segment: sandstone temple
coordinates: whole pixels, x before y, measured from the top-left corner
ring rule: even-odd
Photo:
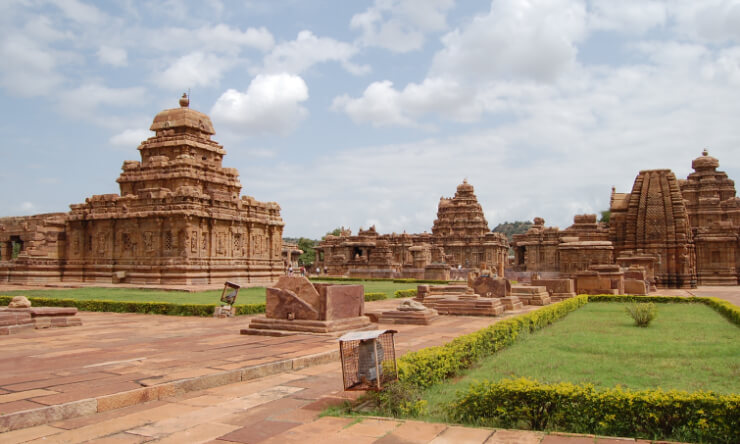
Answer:
[[[630,193],[617,193],[613,188],[610,205],[610,219],[608,223],[598,223],[595,215],[575,215],[573,226],[561,231],[557,228],[545,227],[542,219],[536,218],[533,226],[526,234],[514,235],[512,245],[515,252],[514,270],[544,273],[555,272],[571,276],[614,265],[644,269],[649,280],[657,286],[671,288],[690,288],[698,285],[737,285],[740,278],[740,198],[736,197],[734,182],[723,172],[717,170],[720,162],[705,151],[692,162],[693,172],[684,180],[677,179],[671,170],[648,170],[639,172]]]
[[[379,234],[374,227],[364,230],[360,229],[356,236],[344,229],[339,236],[328,235],[317,247],[317,266],[327,269],[329,274],[359,277],[407,277],[433,279],[449,279],[450,266],[470,268],[483,265],[503,276],[508,254],[508,241],[503,234],[491,232],[471,184],[464,181],[457,188],[454,198],[440,198],[437,216],[432,228],[432,233],[414,234]]]
[[[236,169],[222,167],[225,148],[210,138],[215,132],[209,116],[189,108],[188,96],[183,95],[178,108],[164,110],[157,114],[150,128],[156,134],[139,145],[141,161],[125,161],[118,179],[120,194],[95,195],[78,204],[72,204],[70,212],[21,217],[0,218],[0,282],[33,283],[56,281],[87,282],[120,282],[144,284],[197,284],[220,283],[227,279],[239,282],[272,282],[283,273],[282,221],[278,203],[260,202],[249,196],[240,196],[241,188]]]

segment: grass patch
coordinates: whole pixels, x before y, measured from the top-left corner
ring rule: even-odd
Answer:
[[[222,290],[212,290],[197,292],[188,292],[125,288],[112,288],[84,287],[69,289],[43,289],[3,291],[3,295],[13,296],[20,295],[31,297],[39,297],[61,299],[88,300],[105,300],[121,302],[160,302],[178,304],[218,304]],[[417,284],[366,281],[358,280],[345,282],[328,282],[335,284],[363,284],[365,293],[385,293],[390,299],[396,290],[416,288]],[[265,287],[260,287],[241,288],[237,300],[237,305],[265,303]]]
[[[220,304],[220,298],[222,290],[213,290],[191,293],[179,291],[169,291],[144,289],[110,288],[84,287],[85,288],[63,289],[22,290],[4,291],[3,295],[12,296],[21,295],[29,297],[38,297],[58,299],[69,299],[85,301],[103,300],[121,302],[150,302],[180,304]],[[265,303],[265,287],[253,287],[240,289],[235,305]]]
[[[562,320],[482,360],[473,368],[454,380],[431,387],[423,394],[428,403],[428,420],[440,420],[445,418],[444,404],[452,400],[457,391],[466,390],[474,381],[525,377],[545,383],[569,382],[577,384],[590,383],[599,388],[619,386],[635,390],[660,388],[690,391],[707,390],[727,394],[740,392],[740,330],[707,306],[696,304],[664,304],[659,307],[660,314],[648,328],[635,328],[632,319],[625,315],[625,305],[620,303],[592,303],[572,313]]]
[[[393,298],[395,291],[399,290],[416,289],[419,284],[415,283],[400,283],[389,281],[375,281],[359,280],[326,281],[319,279],[312,279],[312,282],[323,282],[335,284],[340,284],[355,285],[359,284],[364,286],[365,293],[385,293],[389,298]]]

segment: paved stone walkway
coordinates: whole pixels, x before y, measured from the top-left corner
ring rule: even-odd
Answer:
[[[0,435],[0,443],[65,442],[137,443],[151,441],[185,443],[289,443],[293,442],[414,443],[562,443],[625,442],[621,440],[583,436],[545,435],[535,432],[480,429],[384,419],[317,418],[322,409],[354,396],[341,390],[341,369],[336,355],[337,345],[334,338],[300,335],[279,338],[238,335],[237,331],[248,323],[248,316],[230,319],[188,318],[131,314],[81,313],[84,326],[49,330],[36,330],[0,339],[0,428],[8,431]],[[456,336],[480,329],[501,319],[478,317],[444,317],[432,326],[379,326],[398,329],[397,346],[400,353],[447,342]],[[737,297],[739,288],[716,287],[693,290],[697,296]],[[369,311],[397,305],[397,300],[368,303]],[[40,416],[27,414],[31,412],[45,411]]]

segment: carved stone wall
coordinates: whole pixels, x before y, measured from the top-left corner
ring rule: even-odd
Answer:
[[[555,227],[545,227],[543,218],[535,218],[533,226],[525,233],[514,235],[512,244],[515,254],[515,270],[520,271],[545,272],[558,272],[568,275],[587,270],[591,265],[608,264],[613,263],[613,245],[608,239],[608,230],[603,225],[598,223],[594,214],[574,215],[574,224],[562,231]]]

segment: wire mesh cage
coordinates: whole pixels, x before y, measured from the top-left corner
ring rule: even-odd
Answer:
[[[339,338],[340,352],[343,374],[344,390],[380,390],[388,383],[398,379],[396,363],[394,338],[395,330],[375,330],[371,331],[350,332]]]

